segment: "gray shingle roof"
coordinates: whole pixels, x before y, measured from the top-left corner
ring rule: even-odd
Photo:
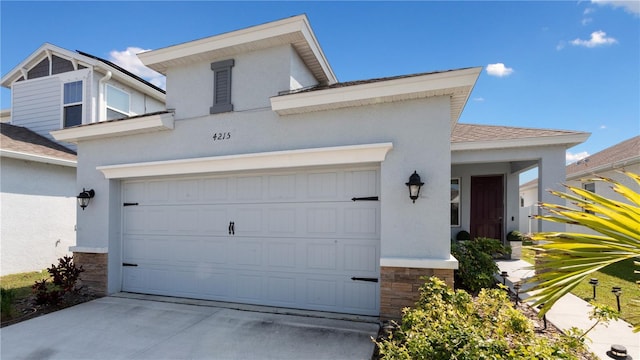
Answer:
[[[29,154],[31,155],[42,156],[66,160],[76,161],[77,159],[75,152],[26,128],[5,123],[0,123],[0,149],[5,150]]]
[[[452,131],[451,140],[452,143],[461,142],[487,141],[496,140],[506,140],[530,138],[547,137],[564,135],[581,134],[583,132],[564,130],[559,130],[515,127],[505,126],[466,124],[458,123]]]
[[[603,166],[610,165],[624,166],[625,162],[640,159],[640,136],[636,136],[612,146],[567,166],[566,171],[568,179],[573,174],[583,173]]]

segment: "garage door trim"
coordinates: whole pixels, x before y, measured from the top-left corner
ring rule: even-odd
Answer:
[[[380,162],[384,161],[386,154],[394,147],[390,141],[386,143],[341,146],[268,152],[210,157],[124,164],[103,166],[96,167],[109,179],[121,179],[139,177],[229,172],[235,171],[258,170],[315,166],[356,164]]]

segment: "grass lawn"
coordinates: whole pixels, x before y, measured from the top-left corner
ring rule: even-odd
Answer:
[[[596,278],[600,282],[596,289],[596,298],[597,302],[611,307],[617,310],[616,296],[611,292],[612,286],[619,286],[623,289],[620,297],[621,311],[621,318],[627,320],[633,315],[637,314],[638,308],[631,307],[632,299],[640,299],[640,287],[634,282],[640,279],[637,274],[634,274],[634,268],[633,259],[629,259],[612,265],[593,274],[570,292],[586,301],[593,300],[593,287],[588,282],[590,278]],[[522,260],[526,261],[533,264],[535,256],[533,250],[523,247],[522,256]]]
[[[30,272],[7,275],[0,277],[0,287],[4,290],[10,291],[13,295],[13,299],[11,302],[11,308],[12,306],[11,314],[5,313],[7,304],[3,300],[3,314],[2,321],[7,320],[20,315],[19,311],[16,311],[15,306],[17,304],[25,301],[32,293],[32,287],[36,281],[41,279],[50,278],[50,276],[46,269],[39,272]]]

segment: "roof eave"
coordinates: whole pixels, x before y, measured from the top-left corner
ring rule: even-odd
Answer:
[[[640,163],[640,155],[625,159],[616,161],[598,166],[584,169],[584,170],[571,173],[567,175],[567,180],[576,180],[582,178],[586,176],[592,176],[601,172],[614,170],[622,168]]]
[[[48,156],[33,154],[22,152],[3,149],[0,149],[0,157],[12,158],[14,159],[30,161],[43,163],[63,166],[72,167],[77,167],[77,161]]]
[[[334,84],[337,79],[322,50],[315,36],[305,15],[300,15],[289,18],[201,39],[138,54],[139,59],[147,66],[156,71],[166,75],[167,69],[178,64],[188,64],[198,61],[203,58],[212,59],[232,56],[237,53],[253,49],[260,49],[283,44],[290,44],[296,49],[303,60],[321,83]]]
[[[49,132],[56,140],[77,144],[79,141],[129,135],[161,131],[174,130],[174,112],[166,112],[147,116],[142,116],[131,119],[124,119],[117,121],[111,121],[99,123],[94,123],[87,125],[75,127]]]
[[[546,136],[522,138],[503,139],[476,141],[456,142],[451,142],[451,151],[485,150],[542,146],[554,146],[561,145],[568,149],[582,143],[588,139],[591,134],[583,132],[577,132],[564,135]]]
[[[288,115],[358,106],[439,96],[451,96],[451,119],[452,125],[456,123],[466,103],[482,69],[481,67],[447,71],[354,85],[342,87],[296,93],[271,97],[271,109],[281,115]]]

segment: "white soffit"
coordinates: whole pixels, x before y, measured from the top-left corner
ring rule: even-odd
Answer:
[[[546,136],[523,138],[501,139],[478,141],[456,142],[451,143],[451,151],[487,150],[496,149],[516,148],[540,146],[564,145],[566,148],[570,148],[587,140],[590,135],[589,133],[575,133],[575,134],[551,136]]]
[[[464,107],[482,69],[481,67],[465,69],[419,75],[348,86],[309,91],[273,97],[271,99],[272,110],[281,115],[287,115],[334,109],[424,98],[438,96],[451,96],[451,122],[456,123]]]
[[[257,153],[174,160],[102,166],[96,168],[108,179],[119,179],[156,176],[227,172],[316,166],[382,162],[393,147],[392,143],[370,144],[280,151]]]
[[[285,19],[243,29],[151,51],[137,54],[143,64],[165,75],[169,67],[186,65],[197,62],[214,60],[233,56],[239,53],[253,51],[286,44],[291,44],[320,83],[332,84],[338,82],[315,36],[305,15],[300,15]]]
[[[64,129],[50,132],[56,140],[74,143],[84,140],[104,138],[128,135],[158,131],[172,130],[174,127],[174,113],[164,113],[114,121],[108,121]]]

